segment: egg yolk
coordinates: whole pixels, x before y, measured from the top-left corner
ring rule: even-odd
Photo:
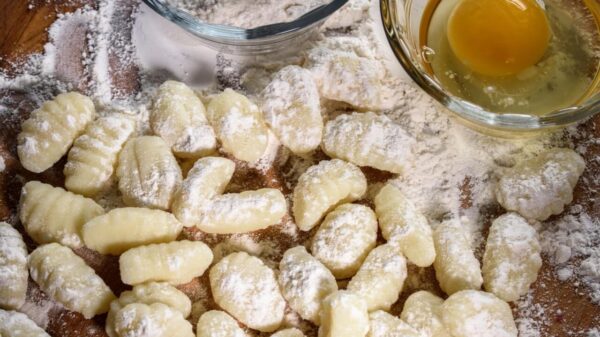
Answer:
[[[548,46],[551,34],[545,11],[533,0],[461,0],[452,11],[447,26],[447,35],[452,50],[461,61],[474,72],[490,76],[503,76],[516,74],[538,62],[543,56]]]

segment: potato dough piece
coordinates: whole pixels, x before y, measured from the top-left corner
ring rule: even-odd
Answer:
[[[369,316],[370,322],[370,327],[368,337],[424,337],[423,334],[400,319],[384,311],[380,310],[371,313]]]
[[[84,131],[86,127],[94,118],[96,113],[93,102],[87,97],[75,92],[71,92],[58,95],[53,100],[44,102],[40,108],[32,112],[29,118],[22,125],[22,132],[17,136],[18,145],[17,150],[20,161],[24,168],[35,173],[43,172],[56,163],[62,156],[66,154],[75,139]]]
[[[483,259],[483,266],[482,270],[485,289],[505,301],[516,301],[521,296],[526,294],[531,284],[536,280],[538,272],[542,265],[542,260],[540,255],[541,249],[535,229],[529,225],[525,219],[514,213],[509,213],[499,217],[493,222],[489,232]]]
[[[585,162],[581,156],[572,150],[568,149],[551,149],[530,160],[519,163],[505,172],[499,180],[496,192],[496,197],[499,203],[507,210],[517,212],[526,218],[543,221],[549,217],[563,212],[564,206],[572,202],[574,189],[578,180],[585,168]]]
[[[442,314],[441,310],[444,300],[441,298],[427,291],[419,291],[409,296],[404,305],[401,315],[401,319],[406,322],[414,328],[425,333],[426,336],[435,337],[451,337],[442,320]]]
[[[315,234],[313,238],[311,249],[313,256],[330,269],[334,276],[339,279],[352,277],[358,270],[370,251],[375,247],[377,236],[377,222],[374,212],[368,207],[355,204],[345,204],[339,206],[327,215]]]
[[[369,254],[354,277],[350,281],[347,287],[348,290],[356,294],[365,300],[369,311],[382,310],[389,310],[392,304],[396,302],[402,290],[407,274],[406,260],[399,251],[398,248],[390,244],[384,244],[373,249]]]
[[[334,276],[328,269],[315,258],[307,252],[304,246],[297,246],[286,251],[279,265],[279,283],[284,297],[288,302],[289,306],[303,318],[311,321],[318,325],[320,324],[321,301],[328,295],[338,290],[337,284]]]
[[[222,308],[238,320],[250,328],[264,332],[273,332],[281,325],[284,315],[285,301],[281,294],[274,272],[259,259],[242,252],[229,254],[212,267],[209,274],[211,288],[214,299],[218,306]]]
[[[323,123],[322,119],[319,92],[309,70],[294,65],[290,65],[283,68],[275,74],[271,82],[262,92],[262,108],[266,121],[283,145],[289,148],[293,153],[302,154],[315,150],[319,145],[322,139]]]
[[[288,328],[290,329],[281,330],[270,336],[272,337],[305,337],[304,333],[300,330],[295,328]]]
[[[436,252],[436,258],[433,265],[436,273],[436,277],[439,283],[441,288],[445,293],[450,295],[458,291],[468,289],[480,289],[481,285],[483,281],[479,262],[474,255],[471,245],[471,240],[468,230],[462,226],[457,220],[443,222],[436,227],[433,233]]]
[[[29,269],[31,277],[49,297],[64,305],[67,309],[81,313],[87,319],[108,311],[110,302],[116,298],[110,289],[99,276],[95,274],[94,270],[68,248],[56,243],[52,243],[37,247],[30,255],[28,261]]]
[[[50,337],[44,330],[39,327],[28,317],[24,314],[16,311],[5,311],[0,309],[0,336],[5,337]]]
[[[197,333],[196,337],[247,337],[247,336],[243,329],[238,325],[237,321],[225,312],[217,310],[212,310],[203,314],[198,321],[196,329]]]
[[[191,324],[176,310],[162,303],[154,303],[149,305],[138,303],[133,303],[125,306],[123,309],[119,310],[115,316],[115,330],[118,337],[194,337]]]
[[[455,293],[446,300],[442,306],[442,316],[444,324],[453,337],[517,337],[518,332],[509,305],[492,294],[480,291],[472,290],[466,290]]]
[[[169,145],[176,156],[183,158],[196,158],[213,153],[216,149],[216,140],[214,132],[206,118],[206,111],[203,103],[190,88],[183,83],[175,81],[166,81],[160,86],[150,114],[150,125],[154,133],[162,138]]]
[[[323,300],[321,314],[321,325],[318,332],[319,337],[362,337],[366,336],[369,330],[369,319],[366,302],[358,296],[351,292],[343,290],[340,290],[329,295]]]
[[[181,169],[166,143],[160,137],[150,136],[143,136],[130,139],[125,145],[120,155],[116,174],[119,179],[119,189],[123,195],[123,201],[129,206],[145,207],[166,210],[170,207],[174,193],[181,183],[182,179]]]
[[[411,262],[420,267],[426,267],[432,265],[435,259],[435,250],[432,231],[426,218],[418,211],[413,203],[405,197],[403,193],[395,186],[391,183],[387,183],[379,192],[374,200],[376,213],[383,236],[387,241],[397,243],[401,251],[407,258]]]
[[[416,140],[404,130],[400,125],[396,124],[386,116],[370,112],[362,113],[343,114],[328,122],[325,127],[322,146],[323,151],[332,158],[339,158],[360,166],[367,166],[394,173],[402,173],[404,169],[413,159],[413,147]]]
[[[9,310],[18,309],[24,304],[26,296],[28,281],[27,258],[28,253],[27,248],[20,233],[9,224],[5,222],[0,222],[0,308]]]
[[[125,143],[135,131],[135,120],[124,115],[115,114],[99,118],[89,125],[83,135],[78,137],[68,154],[68,160],[64,168],[65,182],[66,189],[75,193],[91,197],[111,187],[114,170],[116,166],[118,155]]]
[[[252,163],[257,161],[263,154],[267,148],[268,138],[268,128],[264,122],[262,114],[258,106],[251,102],[244,96],[230,89],[226,90],[212,99],[209,104],[207,110],[207,116],[210,123],[213,127],[221,144],[224,151],[231,154],[236,158],[240,160]]]
[[[359,168],[349,163],[339,160],[334,159],[329,161],[322,161],[306,170],[300,177],[293,193],[293,213],[296,223],[301,230],[308,231],[314,227],[323,217],[329,210],[342,203],[354,201],[361,198],[365,194],[367,187],[367,183],[366,178]]]
[[[84,225],[82,231],[82,236],[87,247],[97,251],[102,254],[119,255],[127,250],[138,246],[156,243],[163,243],[175,240],[182,229],[182,224],[171,214],[163,211],[140,208],[127,207],[123,208],[114,209],[106,214],[102,215],[91,220]]]
[[[133,248],[127,251],[120,256],[119,261],[121,277],[124,284],[135,285],[147,282],[159,282],[163,281],[176,285],[190,282],[195,277],[201,276],[209,266],[213,259],[213,255],[210,249],[206,244],[196,241],[175,241],[170,243],[154,244]]]
[[[74,248],[82,247],[81,229],[86,222],[104,213],[103,208],[91,199],[83,197],[53,186],[32,180],[23,186],[20,203],[20,219],[29,235],[39,244],[55,242]]]
[[[212,198],[223,193],[235,170],[235,163],[231,160],[225,158],[215,157],[205,157],[196,161],[179,188],[175,194],[172,207],[173,213],[185,226],[192,226],[198,223],[203,211],[204,204],[209,203]]]

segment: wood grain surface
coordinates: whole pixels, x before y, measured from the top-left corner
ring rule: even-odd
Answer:
[[[16,71],[15,64],[29,54],[42,52],[48,38],[47,29],[57,17],[57,13],[72,11],[84,5],[95,6],[94,1],[0,0],[0,68],[10,73]],[[538,281],[534,284],[532,292],[534,307],[524,310],[514,310],[517,319],[527,311],[543,308],[543,313],[539,318],[541,337],[587,337],[586,332],[591,328],[600,326],[600,307],[591,303],[584,288],[572,283],[557,280],[550,264],[545,261]],[[21,186],[26,181],[35,179],[50,183],[56,186],[63,186],[62,161],[49,170],[41,174],[32,174],[21,167],[16,156],[16,136],[20,130],[20,124],[36,106],[36,102],[31,101],[26,91],[0,91],[1,102],[17,112],[0,117],[0,153],[6,164],[6,169],[0,173],[0,219],[13,223],[22,231],[16,215]],[[576,190],[576,202],[584,207],[588,213],[600,219],[600,181],[596,178],[600,169],[600,142],[588,144],[589,138],[600,138],[600,115],[579,126],[588,136],[575,140],[588,146],[587,168]],[[50,319],[47,330],[53,337],[106,336],[103,326],[105,317],[99,316],[92,320],[86,320],[80,315],[59,307],[49,310]],[[119,279],[117,258],[101,256],[84,248],[77,251],[97,272],[117,294],[127,288]],[[284,188],[284,179],[280,173],[274,170],[266,173],[251,170],[239,163],[234,180],[247,188],[269,187]],[[132,65],[124,65],[112,54],[111,69],[120,69],[111,80],[120,93],[133,93],[139,88],[136,68]],[[83,69],[76,68],[81,62],[77,58],[85,44],[85,31],[74,32],[72,50],[63,51],[69,59],[63,66],[74,67],[74,73],[80,77],[75,84],[84,93],[87,88]],[[417,270],[412,267],[411,271],[420,282],[409,282],[400,300],[391,310],[399,314],[406,296],[417,289],[416,284],[439,293],[432,268]],[[291,240],[276,227],[256,233],[257,237],[276,241],[284,248],[305,240],[306,236]],[[206,287],[206,276],[179,287],[194,300],[198,300],[202,289]],[[28,294],[28,304],[34,306],[48,299],[30,279]],[[385,173],[366,168],[365,172],[371,182],[384,180],[389,177]],[[219,239],[205,237],[196,231],[190,230],[183,235],[188,239],[214,240],[208,243],[214,246]],[[135,0],[122,1],[125,17],[136,4]],[[469,205],[468,176],[465,182],[464,207]],[[489,209],[490,220],[501,213],[501,209]],[[201,298],[210,309],[216,306],[210,298]],[[33,249],[36,245],[27,237],[28,248]],[[33,9],[29,9],[29,2],[34,3]]]

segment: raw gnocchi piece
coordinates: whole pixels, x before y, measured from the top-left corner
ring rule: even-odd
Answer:
[[[453,337],[517,337],[518,333],[509,305],[492,294],[480,291],[472,290],[463,290],[452,295],[442,304],[442,318],[445,326]]]
[[[290,149],[293,153],[302,154],[315,150],[321,142],[323,128],[319,92],[309,70],[294,65],[290,65],[283,68],[275,74],[272,80],[262,92],[262,108],[266,121],[283,145]]]
[[[198,321],[196,329],[197,333],[196,337],[248,337],[244,331],[238,324],[238,322],[225,312],[217,310],[212,310],[203,314]]]
[[[205,157],[196,161],[179,188],[175,194],[172,207],[173,214],[186,226],[192,226],[197,224],[202,214],[204,204],[209,202],[212,198],[223,193],[235,170],[235,163],[231,160],[225,158],[215,157]]]
[[[359,168],[351,164],[340,160],[335,159],[328,161],[323,161],[307,169],[300,177],[293,193],[293,213],[296,223],[301,230],[308,231],[314,227],[323,217],[329,210],[342,203],[354,201],[361,198],[365,194],[367,187],[367,183],[366,178]]]
[[[7,311],[0,309],[0,336],[5,337],[50,337],[47,333],[28,317],[24,314],[16,311]]]
[[[115,332],[118,337],[195,337],[192,329],[192,325],[176,310],[162,303],[145,304],[139,303],[132,303],[119,310],[115,316]]]
[[[202,214],[196,226],[204,232],[222,234],[243,233],[250,232],[266,228],[272,225],[279,223],[287,211],[287,202],[282,192],[276,189],[266,188],[253,191],[247,191],[216,196],[213,200],[202,205]]]
[[[542,265],[541,250],[536,231],[525,219],[514,213],[509,213],[499,217],[492,223],[487,240],[482,270],[485,289],[506,302],[515,301],[521,296],[527,293],[530,286],[537,278],[538,272]]]
[[[0,222],[0,308],[9,310],[18,309],[24,304],[26,296],[28,279],[27,260],[27,248],[20,233],[9,224],[5,222]]]
[[[407,274],[406,260],[396,247],[390,244],[384,244],[373,249],[369,254],[354,277],[350,281],[347,287],[348,290],[356,294],[365,300],[369,311],[382,310],[389,310],[392,304],[396,302],[402,290]]]
[[[17,136],[18,145],[17,150],[20,161],[24,168],[35,173],[43,172],[56,163],[62,156],[66,154],[75,139],[84,131],[86,127],[95,117],[95,108],[93,102],[87,97],[75,92],[71,92],[58,95],[52,100],[44,102],[40,108],[32,112],[30,117],[22,125],[22,132]]]
[[[319,337],[365,337],[369,331],[369,319],[367,305],[363,299],[351,292],[343,290],[340,290],[329,295],[323,300],[321,314],[321,325],[318,332]]]
[[[304,333],[300,330],[295,328],[288,328],[290,329],[281,330],[270,336],[272,337],[305,337]]]
[[[431,335],[425,335],[402,320],[382,310],[378,310],[369,314],[370,325],[368,337],[428,337]]]
[[[563,212],[564,206],[572,202],[574,189],[578,180],[585,168],[585,162],[581,156],[572,150],[563,148],[547,150],[534,158],[520,163],[505,172],[501,177],[497,185],[496,196],[499,203],[507,210],[517,212],[525,218],[543,221],[549,217]]]
[[[213,255],[209,247],[205,244],[201,242],[184,240],[167,243],[155,244],[133,248],[122,254],[119,259],[119,263],[122,283],[131,285],[135,285],[147,282],[167,282],[174,285],[188,283],[194,278],[202,275],[212,262]]]
[[[99,276],[95,274],[94,270],[85,263],[83,259],[78,256],[68,248],[56,243],[52,243],[40,246],[31,253],[28,259],[28,264],[31,277],[49,297],[64,305],[67,309],[81,313],[87,319],[108,311],[110,303],[116,298],[110,289]]]
[[[243,252],[229,254],[211,268],[209,275],[211,289],[216,304],[244,324],[250,328],[264,332],[273,332],[281,325],[284,315],[285,301],[280,291],[274,272],[259,259]]]
[[[203,103],[190,88],[183,83],[175,81],[166,81],[160,86],[150,114],[150,125],[154,133],[164,139],[176,156],[183,158],[196,158],[214,153],[216,149],[216,139],[213,129],[208,123],[206,116],[206,111]]]
[[[383,236],[387,241],[397,243],[401,251],[409,261],[420,267],[426,267],[432,265],[436,257],[432,231],[426,218],[418,211],[413,203],[405,197],[403,193],[397,187],[388,182],[379,192],[375,198],[375,209]]]
[[[99,118],[90,124],[82,135],[77,138],[68,154],[68,160],[64,168],[65,186],[67,190],[86,196],[93,196],[105,190],[111,186],[114,171],[119,153],[125,143],[135,131],[135,121],[124,115],[115,114]]]
[[[123,196],[123,201],[128,205],[166,210],[170,207],[174,193],[181,183],[182,179],[181,169],[166,143],[160,137],[150,136],[144,136],[130,139],[120,154],[116,173],[119,180],[119,189]]]
[[[405,167],[410,164],[413,159],[413,148],[416,142],[414,138],[410,135],[399,125],[394,123],[389,117],[371,112],[344,114],[328,122],[325,127],[322,145],[323,151],[332,158],[339,158],[360,166],[367,166],[394,173],[402,173]]]
[[[452,337],[444,325],[442,318],[442,305],[444,301],[443,299],[427,291],[419,291],[409,296],[405,302],[403,308],[401,315],[401,319],[416,329],[423,332],[426,336],[435,337]]]
[[[319,325],[320,321],[321,302],[328,295],[338,290],[338,287],[334,276],[328,269],[315,258],[307,252],[304,246],[297,246],[286,251],[279,265],[280,274],[278,279],[282,293],[291,308],[295,311],[304,319],[309,320]]]
[[[315,234],[313,238],[311,249],[313,256],[330,269],[334,276],[339,279],[352,277],[358,270],[370,251],[375,247],[377,236],[377,222],[374,212],[366,206],[354,204],[344,204],[339,206],[327,215]]]
[[[141,208],[128,207],[114,209],[103,215],[97,217],[84,224],[82,231],[82,235],[85,245],[89,248],[104,254],[119,255],[127,250],[138,246],[156,243],[163,243],[175,240],[182,229],[182,224],[171,214],[164,211]]]
[[[436,253],[437,254],[433,265],[435,270],[436,276],[442,290],[449,295],[461,290],[472,289],[480,289],[483,282],[479,262],[474,255],[471,245],[470,235],[467,229],[461,225],[458,221],[445,221],[438,225],[435,229],[433,234]]]
[[[105,213],[104,209],[91,199],[83,197],[53,186],[32,180],[23,186],[20,203],[20,219],[29,235],[39,244],[55,242],[74,248],[82,247],[81,229],[86,222]]]
[[[232,155],[239,160],[246,161],[252,163],[257,161],[263,154],[267,148],[268,138],[268,129],[263,119],[262,114],[257,105],[253,103],[244,96],[230,89],[226,90],[212,99],[208,105],[207,110],[207,116],[210,123],[212,125],[224,151]]]

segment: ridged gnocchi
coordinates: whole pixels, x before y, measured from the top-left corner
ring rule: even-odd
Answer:
[[[119,180],[118,185],[123,197],[123,201],[129,206],[145,207],[166,210],[170,207],[174,193],[181,183],[182,179],[181,169],[168,146],[161,138],[153,136],[144,136],[130,139],[125,145],[119,156],[118,165],[116,173]]]
[[[366,303],[363,299],[351,292],[343,290],[340,290],[329,295],[323,300],[321,314],[321,325],[319,328],[319,337],[345,337],[349,336],[358,337],[365,337],[369,331],[369,317]]]
[[[520,296],[526,294],[530,286],[537,278],[538,272],[542,265],[541,250],[536,231],[525,219],[514,213],[508,213],[494,220],[490,229],[483,258],[482,270],[485,289],[503,300],[508,302],[518,300]]]
[[[259,259],[244,252],[239,252],[228,255],[215,264],[208,273],[213,297],[217,305],[222,308],[238,320],[250,328],[264,332],[273,332],[282,324],[286,304],[278,285],[274,272]]]
[[[571,203],[573,196],[573,192],[578,180],[585,168],[585,162],[581,156],[572,150],[559,148],[545,151],[534,158],[520,163],[508,170],[501,176],[496,189],[496,199],[507,211],[514,211],[526,218],[542,221],[553,215],[562,213],[565,205]]]
[[[135,131],[135,121],[131,118],[124,115],[114,114],[105,117],[101,117],[89,124],[84,133],[76,139],[68,154],[68,160],[64,168],[65,182],[66,189],[75,193],[90,197],[104,191],[111,186],[118,156],[124,144]]]
[[[292,209],[295,221],[299,228],[304,231],[308,231],[314,227],[323,217],[329,210],[342,203],[354,201],[361,198],[365,194],[367,187],[367,183],[365,175],[354,165],[340,160],[334,159],[327,161],[323,161],[307,169],[300,177],[293,193],[293,207]]]
[[[25,303],[28,281],[27,258],[28,253],[27,248],[20,233],[9,224],[5,222],[0,222],[0,308],[11,310],[19,309]]]
[[[51,337],[44,330],[36,325],[29,317],[22,313],[15,311],[7,311],[0,309],[0,336],[5,337]]]
[[[40,244],[55,242],[74,248],[82,247],[81,229],[86,222],[105,213],[103,208],[91,199],[83,197],[53,186],[32,180],[23,186],[20,203],[20,219],[30,237]]]
[[[190,88],[183,83],[175,81],[166,81],[159,87],[157,96],[154,101],[150,116],[150,125],[154,133],[162,138],[169,145],[176,156],[183,158],[197,158],[211,154],[216,151],[216,140],[214,132],[206,117],[206,111],[203,103]]]
[[[116,335],[119,337],[195,337],[192,329],[192,325],[176,310],[162,303],[145,304],[139,303],[133,303],[127,305],[116,313],[114,321]]]
[[[442,305],[444,301],[443,299],[427,291],[419,291],[410,295],[405,302],[403,308],[401,315],[401,319],[417,330],[422,331],[426,336],[435,337],[452,337],[444,325],[442,318]]]
[[[261,93],[262,109],[266,121],[283,145],[290,149],[293,153],[300,154],[308,153],[318,148],[321,141],[323,128],[319,93],[310,71],[295,65],[291,65],[283,68],[273,76],[272,80]]]
[[[181,231],[183,226],[172,214],[159,210],[155,210],[143,208],[127,207],[114,209],[85,223],[82,230],[82,235],[85,245],[89,248],[103,254],[119,255],[127,250],[138,246],[156,243],[163,243],[175,240]]]
[[[323,137],[322,148],[325,153],[331,157],[345,160],[359,166],[368,166],[381,170],[399,174],[412,162],[414,155],[413,150],[416,140],[399,125],[395,123],[388,117],[384,115],[378,115],[372,112],[344,114],[326,123]]]
[[[244,331],[238,324],[238,322],[225,312],[217,310],[211,310],[203,314],[198,321],[196,329],[197,333],[196,337],[248,337]]]
[[[382,310],[378,310],[369,314],[370,326],[368,337],[422,337],[426,336],[429,337],[429,335],[424,335],[420,332],[402,320]]]
[[[413,203],[403,195],[400,189],[391,183],[387,183],[379,192],[376,196],[374,202],[376,212],[383,237],[389,242],[397,243],[401,251],[409,261],[420,267],[426,267],[432,265],[436,257],[432,231],[426,218],[418,211]]]
[[[280,273],[278,278],[280,287],[283,295],[290,307],[300,315],[304,319],[309,320],[318,325],[320,321],[321,302],[326,296],[338,290],[336,280],[332,273],[322,264],[315,258],[307,252],[304,246],[298,246],[287,250],[284,254],[279,266]]]
[[[116,298],[110,289],[98,275],[78,256],[68,248],[56,243],[52,243],[40,246],[31,253],[28,259],[28,265],[31,277],[48,296],[60,303],[70,310],[78,312],[88,319],[108,311],[110,303]]]
[[[124,284],[135,285],[147,282],[167,282],[174,285],[188,283],[195,277],[201,276],[211,263],[213,258],[213,255],[209,247],[204,243],[196,241],[175,241],[170,243],[154,244],[133,248],[127,251],[120,256],[119,261],[121,279]]]
[[[45,171],[57,162],[61,157],[67,153],[73,142],[85,129],[88,124],[94,119],[96,114],[93,102],[87,97],[75,92],[69,92],[57,96],[52,100],[44,102],[40,108],[32,112],[30,117],[22,125],[22,130],[17,138],[18,144],[17,151],[22,166],[31,172],[38,173]]]
[[[407,274],[406,260],[396,247],[390,244],[383,244],[371,250],[357,272],[348,284],[347,289],[356,294],[365,300],[369,311],[382,310],[389,310],[393,304],[397,301],[403,287]]]
[[[371,250],[375,247],[377,236],[377,222],[374,212],[366,206],[354,204],[344,204],[339,206],[327,215],[315,234],[312,241],[311,250],[313,256],[330,269],[334,276],[339,279],[351,277],[356,273]]]
[[[304,333],[300,330],[295,328],[288,328],[290,329],[286,329],[278,331],[272,335],[270,336],[273,337],[305,337]]]
[[[263,154],[267,148],[268,138],[268,129],[265,123],[261,112],[257,105],[253,103],[244,96],[230,89],[226,90],[212,99],[208,105],[207,110],[207,116],[210,123],[212,125],[224,151],[232,155],[239,160],[246,161],[252,163],[257,161]]]

